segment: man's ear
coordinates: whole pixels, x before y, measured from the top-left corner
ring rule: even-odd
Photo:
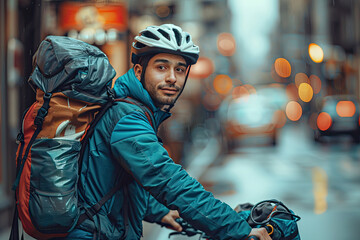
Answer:
[[[142,66],[140,64],[136,64],[134,67],[134,70],[136,78],[140,81],[141,80]]]

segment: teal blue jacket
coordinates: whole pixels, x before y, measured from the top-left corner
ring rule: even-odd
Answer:
[[[189,222],[194,226],[219,239],[244,239],[251,231],[250,226],[228,205],[214,198],[212,194],[204,189],[199,182],[187,174],[181,165],[175,164],[157,138],[157,128],[171,114],[156,108],[150,96],[135,76],[132,68],[127,73],[116,80],[114,87],[116,98],[123,98],[129,96],[142,102],[154,113],[154,129],[150,124],[144,113],[138,106],[122,102],[118,102],[108,110],[97,125],[85,152],[79,186],[80,202],[86,207],[93,205],[103,197],[116,184],[127,185],[129,195],[127,203],[124,199],[124,188],[120,189],[102,208],[93,221],[89,220],[84,221],[78,228],[92,232],[96,232],[96,226],[101,229],[101,239],[120,239],[124,232],[124,204],[128,209],[129,227],[126,239],[140,239],[142,235],[142,220],[153,222],[160,222],[161,218],[168,213],[169,209],[178,210],[182,218]]]

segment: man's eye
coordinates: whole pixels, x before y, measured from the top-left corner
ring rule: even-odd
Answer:
[[[185,69],[181,68],[180,68],[175,69],[179,72],[185,72]]]
[[[165,68],[166,67],[161,65],[157,67],[161,70],[164,70]]]

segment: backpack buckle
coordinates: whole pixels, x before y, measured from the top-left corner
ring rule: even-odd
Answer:
[[[35,116],[34,124],[37,126],[41,126],[43,124],[44,118],[47,115],[48,111],[43,107],[41,107],[38,111],[36,118]]]
[[[19,144],[23,142],[24,142],[24,134],[21,132],[19,132],[16,138],[16,143]]]
[[[115,94],[113,89],[109,86],[107,86],[107,92],[109,97],[113,102],[115,98]]]

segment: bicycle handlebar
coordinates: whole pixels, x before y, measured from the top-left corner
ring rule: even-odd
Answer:
[[[202,236],[199,238],[202,238],[210,240],[212,239],[211,237],[207,235],[203,232],[193,227],[183,219],[181,218],[174,220],[181,225],[183,230],[180,232],[176,232],[170,233],[169,237],[173,235],[177,235],[177,234],[181,235],[185,235],[190,237],[195,235],[198,234]],[[259,238],[255,236],[250,236],[246,239],[249,240],[259,240]],[[161,226],[164,227],[171,229],[173,229],[171,225],[162,223]]]

